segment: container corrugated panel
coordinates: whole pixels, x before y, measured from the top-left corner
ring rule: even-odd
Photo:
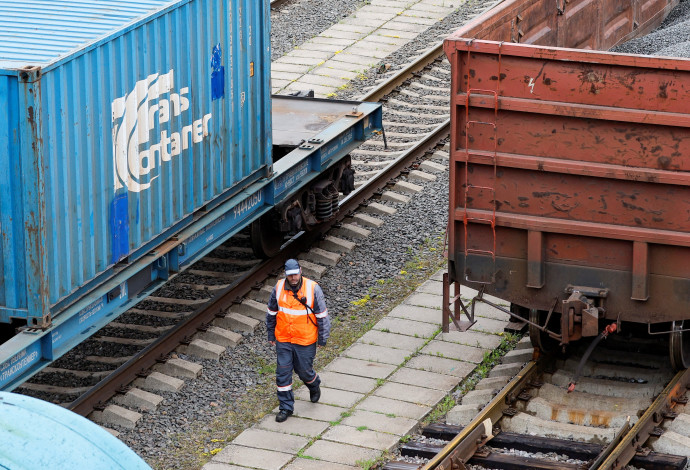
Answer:
[[[45,317],[57,302],[107,275],[113,265],[123,260],[131,261],[175,230],[184,226],[198,209],[225,198],[269,172],[271,154],[269,16],[269,0],[102,1],[29,1],[20,3],[0,1],[0,45],[0,106],[10,112],[0,115],[2,262],[0,298],[4,318],[24,312]]]
[[[687,319],[690,299],[690,119],[685,97],[690,93],[690,60],[641,56],[475,40],[457,39],[445,42],[446,52],[451,59],[452,81],[449,254],[454,279],[475,287],[483,283],[485,292],[524,307],[566,313],[570,303],[563,302],[568,292],[585,290],[605,300],[603,318],[642,323],[660,323]]]

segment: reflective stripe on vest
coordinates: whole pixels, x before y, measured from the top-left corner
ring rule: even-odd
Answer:
[[[277,341],[286,342],[302,345],[309,345],[315,343],[318,339],[318,331],[317,320],[311,310],[308,312],[305,306],[298,300],[304,297],[309,308],[313,309],[315,299],[314,290],[317,283],[303,276],[301,286],[295,299],[292,290],[285,290],[285,278],[277,282],[276,289],[276,295],[278,306],[278,312],[276,318],[275,336]]]

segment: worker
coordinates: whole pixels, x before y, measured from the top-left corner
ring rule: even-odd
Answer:
[[[284,422],[294,412],[294,395],[292,391],[292,381],[293,369],[309,390],[311,403],[319,402],[321,392],[319,375],[313,370],[313,363],[316,353],[317,346],[325,346],[330,334],[330,321],[322,289],[316,282],[302,276],[302,271],[296,259],[288,259],[285,264],[285,278],[278,281],[268,302],[266,319],[268,342],[276,347],[277,363],[276,375],[277,393],[279,404],[279,411],[275,418],[277,422]]]

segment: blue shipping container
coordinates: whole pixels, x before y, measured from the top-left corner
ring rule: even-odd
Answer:
[[[0,259],[0,322],[25,317],[30,325],[45,326],[59,310],[114,273],[118,264],[132,261],[193,220],[195,212],[226,199],[250,183],[270,173],[271,143],[269,0],[164,0],[130,1],[118,0],[0,1],[0,110],[0,160]]]

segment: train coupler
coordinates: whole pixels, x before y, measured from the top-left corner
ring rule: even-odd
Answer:
[[[608,289],[602,289],[577,286],[568,286],[565,291],[570,296],[563,301],[561,323],[562,346],[571,342],[586,337],[596,336],[599,332],[599,317],[606,311],[603,307],[603,301],[608,295]]]

